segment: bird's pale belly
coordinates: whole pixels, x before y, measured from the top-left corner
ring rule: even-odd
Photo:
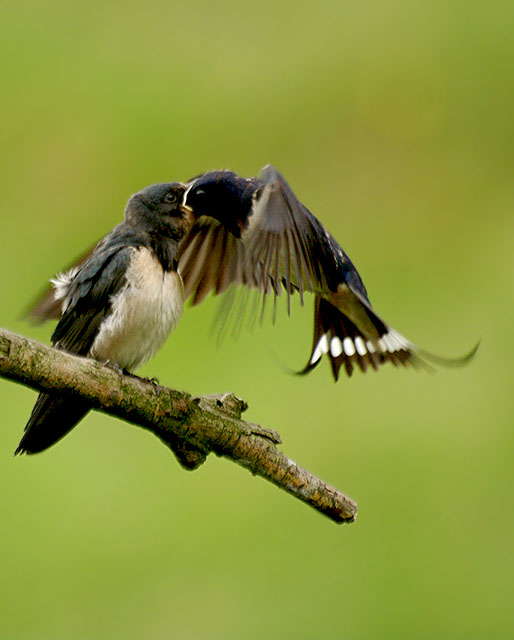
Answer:
[[[182,314],[184,298],[184,288],[182,280],[177,271],[165,272],[159,263],[147,249],[134,249],[135,255],[126,275],[127,286],[112,298],[112,311],[103,324],[92,346],[91,355],[98,360],[114,363],[127,370],[133,371],[152,358],[163,345]]]

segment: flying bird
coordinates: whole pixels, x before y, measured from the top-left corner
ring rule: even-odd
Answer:
[[[182,217],[172,219],[180,223],[173,233],[173,251],[176,282],[183,282],[183,299],[190,298],[193,305],[199,304],[209,293],[222,294],[233,285],[260,291],[264,301],[285,295],[289,312],[291,295],[299,295],[302,303],[306,292],[314,295],[314,336],[308,361],[300,373],[308,373],[318,365],[325,355],[329,359],[333,376],[337,382],[341,368],[350,376],[356,367],[365,372],[370,367],[376,370],[388,361],[396,366],[427,366],[427,360],[444,365],[464,365],[474,354],[479,345],[462,358],[441,358],[421,349],[386,323],[373,309],[361,277],[351,260],[323,225],[299,200],[278,170],[268,164],[257,178],[244,178],[229,170],[210,171],[172,187],[182,198],[175,209]],[[126,277],[117,279],[107,275],[102,279],[100,311],[93,290],[97,273],[102,274],[104,268],[122,274],[129,263],[126,258],[123,268],[112,267],[109,259],[103,259],[106,248],[112,246],[111,236],[118,239],[120,226],[125,231],[127,220],[96,246],[93,253],[88,252],[59,280],[53,292],[46,291],[29,313],[36,320],[62,317],[52,338],[56,346],[76,353],[112,360],[108,349],[100,353],[95,345],[100,344],[101,313],[106,323],[115,324],[116,300],[128,287]],[[131,370],[137,367],[159,348],[179,314],[178,296],[171,293],[154,300],[156,317],[162,318],[167,302],[172,310],[166,326],[155,320],[156,337],[152,341],[151,354],[130,362],[113,360],[122,367]],[[38,421],[41,411],[37,406],[18,451],[30,452],[26,445],[34,420]],[[139,230],[134,229],[124,251],[139,251]],[[121,353],[130,349],[128,337],[121,332],[117,336],[117,348]],[[141,203],[145,194],[164,187],[158,184],[133,197]],[[72,428],[55,425],[56,439]],[[162,230],[156,226],[152,231],[156,247]],[[77,412],[82,409],[79,419],[88,409],[77,405]],[[156,255],[154,245],[147,247],[151,255]],[[77,326],[70,314],[79,318]]]
[[[264,298],[286,296],[289,310],[290,295],[297,293],[302,300],[306,291],[314,295],[314,336],[309,359],[301,373],[307,373],[317,366],[325,355],[329,358],[334,379],[338,379],[342,367],[349,377],[356,366],[365,372],[369,366],[376,370],[386,362],[403,366],[427,366],[427,359],[443,365],[461,365],[473,356],[478,346],[461,359],[440,358],[421,349],[382,320],[373,309],[361,277],[351,260],[323,225],[297,198],[278,170],[269,164],[261,172],[258,178],[243,178],[231,171],[210,171],[189,181],[185,201],[196,217],[195,225],[180,245],[179,268],[183,276],[187,294],[195,305],[202,301],[209,292],[222,293],[232,283],[260,290]]]
[[[191,210],[183,204],[186,186],[180,183],[166,183],[149,187],[130,197],[125,212],[124,221],[103,238],[82,262],[54,279],[52,303],[58,305],[61,316],[52,336],[52,343],[57,348],[70,353],[94,358],[126,372],[132,372],[152,357],[163,345],[182,313],[184,298],[184,286],[178,270],[179,243],[192,227],[194,220]],[[53,444],[71,430],[91,408],[87,402],[53,393],[40,393],[15,454],[40,452]]]

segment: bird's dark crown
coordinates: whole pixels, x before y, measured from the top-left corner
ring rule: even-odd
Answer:
[[[245,179],[233,172],[220,170],[209,172],[191,180],[192,185],[189,190],[186,197],[186,205],[191,207],[196,217],[204,215],[216,219],[228,229],[235,237],[240,237],[241,231],[245,226],[252,207],[252,196],[259,186],[258,181],[254,179]]]
[[[186,187],[183,183],[163,183],[150,186],[133,195],[128,202],[125,214],[125,219],[127,223],[147,232],[151,235],[158,235],[175,239],[180,239],[185,231],[182,219],[184,215],[183,200]]]

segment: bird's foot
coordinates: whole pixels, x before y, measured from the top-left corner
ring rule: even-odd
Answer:
[[[150,377],[145,377],[141,379],[145,380],[144,381],[153,385],[158,396],[160,395],[160,390],[159,381],[156,377],[148,378]]]
[[[121,368],[118,364],[108,360],[103,363],[103,365],[112,370],[116,373],[121,377],[122,377],[128,373]]]
[[[159,380],[153,376],[152,378],[146,377],[143,378],[129,371],[124,369],[117,364],[107,360],[102,364],[115,372],[121,377],[126,376],[138,379],[153,385],[156,391],[157,395],[160,395],[160,391]]]

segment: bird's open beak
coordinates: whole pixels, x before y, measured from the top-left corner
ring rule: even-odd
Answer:
[[[183,197],[182,204],[182,208],[191,213],[193,213],[193,208],[186,204],[186,203],[189,192],[193,186],[196,181],[197,180],[194,180],[189,183],[181,183],[185,190]]]

